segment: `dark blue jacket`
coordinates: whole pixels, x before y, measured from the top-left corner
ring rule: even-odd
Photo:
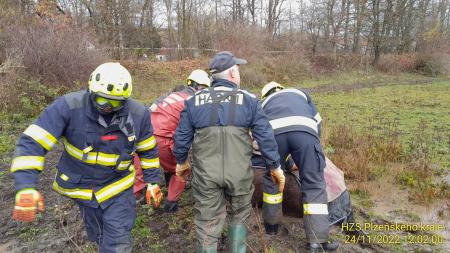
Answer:
[[[314,135],[320,138],[321,117],[310,96],[307,92],[293,88],[287,88],[272,94],[265,99],[262,103],[263,109],[270,121],[271,126],[274,129],[275,135],[291,131],[303,131]]]
[[[157,183],[159,179],[159,161],[157,154],[156,142],[152,130],[148,109],[138,102],[132,99],[126,101],[124,107],[113,115],[109,125],[95,108],[87,91],[79,91],[60,97],[44,110],[37,120],[24,131],[17,144],[11,170],[14,174],[17,190],[36,186],[38,181],[38,174],[43,170],[44,156],[56,144],[57,140],[61,138],[64,145],[64,150],[57,166],[58,171],[53,184],[53,189],[63,195],[82,201],[93,201],[93,192],[97,201],[101,203],[133,186],[135,173],[132,164],[132,156],[136,151],[140,156],[145,181],[151,183]]]
[[[180,122],[177,129],[174,138],[175,142],[174,153],[178,164],[186,161],[195,133],[195,129],[199,129],[211,126],[234,126],[248,128],[252,133],[259,146],[265,160],[270,169],[279,167],[279,158],[278,149],[272,129],[265,114],[262,109],[258,99],[252,94],[244,90],[238,89],[235,84],[226,80],[213,80],[212,87],[216,93],[230,92],[235,88],[236,94],[236,100],[234,114],[230,112],[231,104],[229,99],[226,99],[219,104],[218,109],[218,117],[214,119],[212,113],[215,109],[210,96],[211,88],[199,91],[195,95],[185,102],[185,107],[181,114]],[[234,122],[229,119],[234,117]]]

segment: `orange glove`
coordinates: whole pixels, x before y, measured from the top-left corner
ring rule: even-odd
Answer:
[[[178,176],[183,182],[186,181],[186,177],[189,175],[190,171],[190,165],[188,160],[185,161],[185,162],[181,164],[177,164],[176,167],[176,176]]]
[[[163,198],[163,195],[158,184],[148,184],[146,194],[146,198],[147,204],[149,207],[152,203],[152,198],[153,200],[153,205],[157,208],[159,208]]]
[[[18,221],[27,222],[31,222],[35,220],[37,211],[43,212],[44,210],[43,198],[39,192],[32,188],[24,188],[26,189],[19,190],[16,194],[15,205],[12,218]]]
[[[271,174],[273,182],[278,184],[279,192],[283,193],[285,184],[285,177],[283,171],[279,166],[277,169],[271,170]]]

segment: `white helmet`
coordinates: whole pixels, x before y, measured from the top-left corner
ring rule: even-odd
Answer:
[[[128,70],[119,63],[109,62],[100,65],[93,71],[89,79],[89,91],[102,97],[119,100],[124,100],[131,96],[132,88],[132,79],[130,74]]]
[[[267,84],[262,88],[261,95],[261,99],[263,99],[269,95],[274,88],[275,90],[275,92],[281,90],[285,88],[284,86],[276,82],[273,81]]]
[[[203,70],[199,69],[195,69],[197,70],[192,71],[187,80],[188,85],[191,85],[192,81],[200,85],[204,85],[205,86],[210,87],[211,80],[210,79],[207,72]]]

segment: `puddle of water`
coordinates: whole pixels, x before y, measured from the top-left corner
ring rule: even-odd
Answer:
[[[443,248],[450,251],[450,200],[441,199],[433,201],[427,205],[419,205],[408,200],[408,191],[399,188],[392,178],[384,178],[364,183],[364,187],[370,194],[370,199],[374,202],[374,206],[368,209],[376,215],[383,217],[392,222],[395,222],[407,224],[426,224],[443,225],[445,229],[438,231],[434,231],[437,235],[441,235],[444,241]],[[355,183],[350,183],[349,188],[355,187]]]

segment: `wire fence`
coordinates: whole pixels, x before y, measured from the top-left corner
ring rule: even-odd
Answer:
[[[116,59],[131,59],[129,58],[153,61],[172,61],[188,59],[195,59],[203,57],[210,57],[222,50],[207,48],[208,49],[192,48],[141,48],[137,47],[129,48],[109,47],[100,49],[106,52],[106,54]],[[281,50],[277,51],[264,51],[263,54],[271,55],[286,54],[294,52],[292,51],[284,51]]]

